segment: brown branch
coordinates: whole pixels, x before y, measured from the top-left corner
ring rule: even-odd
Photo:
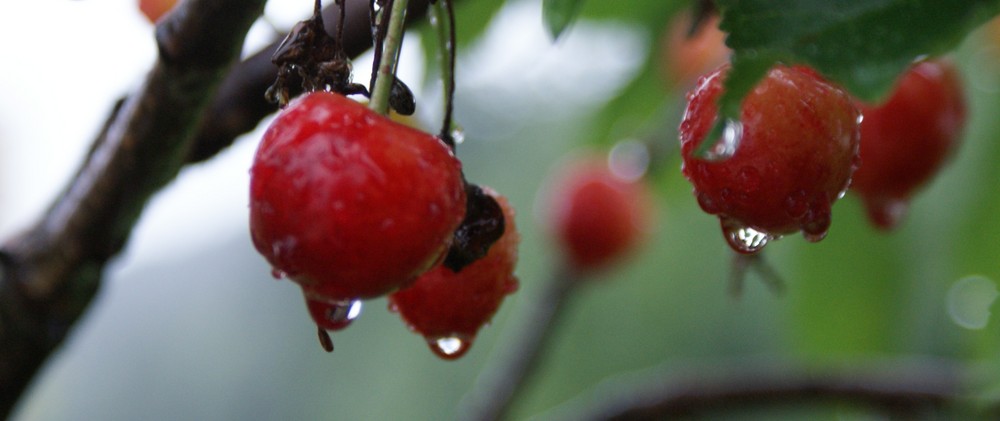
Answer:
[[[105,263],[122,250],[147,200],[175,177],[183,165],[208,159],[232,143],[237,136],[251,130],[276,107],[263,99],[263,93],[275,77],[276,69],[269,60],[278,43],[234,65],[249,25],[261,14],[265,0],[192,0],[182,4],[156,28],[160,57],[140,92],[117,103],[73,180],[36,225],[18,237],[7,242],[0,251],[3,272],[0,278],[0,419],[8,415],[44,361],[61,342],[97,292]],[[351,0],[344,40],[348,54],[357,56],[371,45],[367,0]],[[428,1],[411,1],[411,16],[422,17]],[[336,22],[336,7],[327,8],[328,22]]]
[[[956,363],[929,361],[895,363],[883,361],[867,369],[857,368],[843,370],[808,370],[749,361],[736,364],[716,365],[684,373],[670,372],[642,382],[631,379],[604,385],[576,402],[588,402],[585,408],[572,408],[575,413],[566,418],[578,420],[646,420],[673,419],[694,416],[716,416],[736,409],[769,405],[842,402],[867,407],[894,418],[913,419],[922,413],[957,406],[961,401],[965,383],[962,368]]]
[[[105,262],[121,250],[148,199],[177,175],[191,146],[191,140],[210,98],[230,66],[237,60],[246,32],[263,11],[265,0],[192,0],[183,3],[157,27],[156,36],[159,49],[159,58],[140,91],[123,102],[116,110],[72,181],[36,225],[4,246],[2,252],[3,278],[0,282],[0,416],[6,417],[49,354],[60,344],[73,324],[88,306],[97,290]]]
[[[511,329],[518,334],[482,377],[477,385],[460,405],[458,416],[460,420],[481,421],[502,419],[544,355],[553,328],[556,324],[576,286],[582,282],[578,275],[569,270],[559,270],[544,286],[538,297],[528,304],[527,314],[522,315],[521,323]]]

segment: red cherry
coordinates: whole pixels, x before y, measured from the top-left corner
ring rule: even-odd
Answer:
[[[150,22],[155,23],[164,15],[174,7],[178,0],[139,0],[139,9],[146,17]]]
[[[424,336],[433,352],[443,359],[458,359],[469,349],[479,329],[491,319],[506,296],[518,289],[518,280],[513,272],[517,261],[517,249],[520,238],[514,222],[514,212],[507,199],[484,186],[483,190],[500,204],[505,218],[505,230],[501,237],[492,245],[485,256],[456,272],[443,265],[439,265],[420,276],[414,284],[390,295],[390,308],[398,311],[409,327]]]
[[[683,158],[683,174],[694,186],[694,193],[705,212],[718,215],[726,238],[732,248],[740,253],[756,253],[772,239],[801,230],[808,241],[819,241],[825,236],[831,221],[831,206],[846,190],[857,161],[859,139],[858,120],[860,114],[845,92],[825,81],[813,70],[801,67],[776,66],[745,98],[741,108],[740,122],[730,122],[722,139],[712,139],[716,143],[705,157],[695,156],[695,152],[717,120],[717,99],[721,96],[727,65],[701,79],[695,89],[687,95],[689,102],[680,129],[680,138]]]
[[[685,89],[689,88],[697,77],[721,65],[727,61],[731,52],[725,44],[726,34],[718,28],[721,19],[717,14],[707,18],[705,22],[701,23],[695,33],[689,33],[692,23],[692,14],[688,12],[682,12],[672,19],[667,29],[661,37],[659,55],[661,76],[669,88],[679,87]]]
[[[860,166],[854,175],[851,187],[864,200],[870,220],[877,228],[892,229],[902,217],[913,194],[930,181],[957,148],[966,119],[966,103],[958,71],[949,60],[923,61],[911,67],[899,80],[892,94],[882,105],[859,104],[864,116],[861,128]]]
[[[548,208],[547,221],[573,269],[584,271],[598,269],[612,263],[633,250],[651,224],[651,208],[649,195],[641,181],[630,181],[616,175],[609,167],[605,158],[598,156],[587,156],[573,160],[557,170],[553,175],[547,198]]]
[[[380,296],[404,286],[444,256],[452,234],[464,216],[465,198],[461,164],[438,138],[392,121],[341,95],[316,91],[292,101],[271,123],[256,153],[251,170],[250,228],[255,248],[279,271],[302,286],[307,296],[329,303],[341,303]],[[315,320],[322,326],[331,322],[327,317]]]

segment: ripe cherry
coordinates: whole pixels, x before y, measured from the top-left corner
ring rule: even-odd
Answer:
[[[911,197],[918,189],[928,183],[957,148],[966,119],[966,104],[958,72],[953,64],[945,59],[916,63],[900,78],[890,97],[880,105],[860,104],[864,117],[861,128],[860,166],[854,175],[851,189],[863,199],[870,220],[877,228],[892,229],[904,215]]]
[[[269,126],[256,153],[251,170],[250,228],[254,245],[276,270],[302,286],[314,318],[320,327],[340,324],[340,314],[349,314],[355,300],[380,296],[404,286],[444,257],[453,232],[463,219],[466,200],[460,162],[438,138],[392,121],[341,95],[321,91],[308,94],[293,100]]]
[[[672,19],[667,29],[661,37],[659,56],[660,72],[668,87],[673,88],[678,87],[686,89],[701,75],[714,69],[727,61],[731,52],[725,44],[725,34],[718,27],[721,18],[714,13],[692,31],[692,12],[682,12]]]
[[[139,0],[139,9],[146,17],[150,22],[155,23],[164,15],[174,7],[178,0]]]
[[[424,336],[433,352],[443,359],[455,359],[461,357],[470,347],[479,329],[490,320],[498,309],[505,296],[517,290],[519,282],[513,272],[516,266],[519,237],[514,221],[514,212],[507,199],[488,188],[483,188],[484,192],[496,199],[502,208],[505,221],[505,230],[502,235],[489,249],[486,255],[456,272],[442,264],[423,274],[410,286],[390,295],[390,308],[399,313],[410,328]]]
[[[689,102],[679,131],[683,158],[682,172],[692,184],[699,204],[706,213],[718,215],[725,236],[732,249],[742,253],[753,253],[762,249],[771,239],[801,230],[808,241],[818,241],[825,237],[831,221],[831,206],[846,190],[857,161],[859,138],[858,122],[860,114],[847,94],[839,88],[825,81],[809,68],[777,66],[746,96],[742,104],[739,122],[728,122],[722,139],[711,139],[713,146],[704,157],[695,153],[717,120],[717,101],[721,94],[727,65],[702,78],[688,97]]]
[[[607,160],[600,156],[586,156],[567,162],[553,174],[551,184],[543,194],[547,196],[546,223],[551,229],[572,268],[578,271],[595,270],[614,262],[633,250],[651,226],[651,205],[650,196],[641,180],[630,180],[617,175],[608,165]]]

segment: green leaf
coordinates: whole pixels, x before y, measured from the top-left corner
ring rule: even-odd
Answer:
[[[543,20],[546,27],[553,38],[557,39],[564,31],[576,18],[584,0],[543,0]]]
[[[1000,12],[1000,0],[799,0],[792,2],[781,0],[717,0],[723,19],[720,27],[729,34],[727,43],[734,51],[732,68],[726,83],[727,92],[720,100],[720,110],[725,118],[738,118],[739,103],[769,67],[777,62],[788,64],[805,63],[847,88],[852,94],[869,101],[877,100],[889,90],[897,76],[917,58],[943,54],[955,48],[968,32]]]

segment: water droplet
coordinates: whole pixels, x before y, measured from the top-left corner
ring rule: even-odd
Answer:
[[[861,125],[864,119],[864,115],[863,114],[859,112],[857,117],[856,119],[856,123],[857,125]]]
[[[720,220],[724,235],[731,248],[739,253],[748,254],[756,253],[760,251],[774,238],[771,234],[748,227],[733,219],[723,217]]]
[[[428,338],[428,344],[433,352],[442,359],[453,360],[458,358],[465,354],[471,346],[473,339],[463,335],[455,335],[446,337]]]
[[[946,305],[949,316],[955,324],[967,329],[983,329],[988,323],[991,315],[990,308],[992,304],[1000,294],[994,281],[981,275],[971,275],[963,278],[955,282],[949,289],[946,296]]]
[[[465,139],[465,133],[464,128],[459,125],[455,124],[450,134],[455,144],[459,145],[463,143]]]
[[[362,309],[362,304],[360,300],[329,300],[313,296],[306,295],[307,307],[313,320],[320,328],[328,330],[342,330],[348,326],[359,316]]]
[[[610,170],[615,176],[628,181],[636,181],[644,176],[648,168],[650,161],[649,151],[646,145],[639,141],[633,139],[629,139],[617,143],[611,150],[608,156],[608,165]]]
[[[718,214],[720,210],[715,201],[708,194],[701,192],[696,192],[696,198],[699,205],[703,211],[709,214]]]
[[[831,223],[831,205],[826,196],[822,196],[810,205],[803,219],[801,230],[805,239],[810,242],[817,242],[823,240],[826,236]]]
[[[723,128],[722,135],[717,143],[710,148],[705,155],[705,159],[709,161],[721,161],[731,158],[736,152],[741,142],[743,134],[743,128],[742,123],[737,120],[728,119]]]
[[[272,268],[271,271],[271,275],[274,279],[279,280],[283,279],[287,277],[287,274],[283,271],[277,268]]]

